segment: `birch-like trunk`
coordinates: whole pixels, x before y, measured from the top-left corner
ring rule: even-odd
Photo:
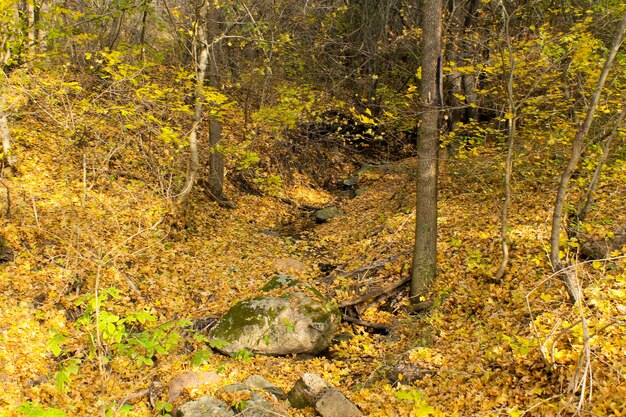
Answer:
[[[602,174],[602,170],[608,158],[613,141],[617,136],[618,131],[621,127],[626,115],[626,105],[624,105],[611,131],[606,135],[601,144],[602,154],[600,157],[586,191],[584,195],[580,200],[577,208],[579,222],[584,222],[593,205],[595,200],[594,196],[597,186]]]
[[[207,4],[204,0],[196,11],[196,20],[194,24],[194,35],[192,41],[194,56],[194,64],[196,68],[196,79],[194,93],[194,106],[193,123],[190,132],[188,136],[190,153],[188,173],[186,182],[178,198],[180,203],[186,200],[192,189],[198,174],[199,165],[198,141],[197,136],[200,125],[202,121],[202,115],[204,108],[204,81],[208,64],[209,56],[209,47],[206,30],[206,23],[205,19],[207,11]]]
[[[501,4],[504,27],[504,34],[506,51],[502,51],[503,68],[506,68],[505,61],[508,65],[508,70],[506,78],[508,133],[506,147],[507,145],[507,152],[505,166],[504,191],[504,200],[501,209],[501,227],[500,234],[502,255],[502,259],[498,270],[495,275],[495,280],[501,280],[505,273],[509,262],[508,227],[508,212],[511,202],[512,193],[511,190],[511,183],[513,168],[513,157],[516,135],[517,106],[514,89],[514,80],[516,67],[516,63],[511,42],[511,37],[509,29],[509,16],[505,8],[504,4]],[[504,57],[507,52],[509,57]]]
[[[12,166],[16,163],[15,158],[12,153],[12,143],[9,127],[7,114],[5,110],[5,100],[0,101],[0,137],[2,140],[2,153],[4,161],[8,166]]]
[[[560,237],[565,199],[571,177],[579,162],[584,148],[586,138],[592,123],[600,96],[612,65],[622,42],[624,33],[626,29],[626,13],[618,25],[617,31],[588,108],[584,122],[580,125],[572,143],[571,155],[567,165],[562,174],[555,201],[551,226],[550,251],[550,261],[555,272],[559,272],[570,297],[570,301],[574,303],[581,298],[580,287],[573,274],[568,273],[567,267],[560,262]]]

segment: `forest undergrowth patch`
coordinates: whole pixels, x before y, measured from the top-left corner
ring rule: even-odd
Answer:
[[[161,386],[174,376],[189,369],[216,370],[232,383],[257,372],[285,390],[304,372],[315,372],[342,389],[367,415],[564,415],[574,409],[580,386],[567,395],[567,386],[575,379],[581,351],[591,354],[593,395],[587,404],[596,414],[623,414],[624,378],[624,259],[617,253],[613,261],[581,263],[580,275],[588,290],[585,306],[568,307],[561,284],[552,278],[546,253],[551,202],[545,185],[528,190],[522,180],[515,189],[510,224],[512,259],[510,270],[501,282],[492,279],[499,257],[498,170],[502,160],[497,149],[486,149],[480,171],[458,158],[444,161],[440,174],[439,279],[428,300],[434,306],[419,317],[409,315],[407,289],[376,299],[358,312],[363,320],[388,326],[392,332],[386,337],[357,325],[341,324],[347,340],[337,340],[326,355],[317,358],[225,357],[211,353],[202,334],[193,331],[191,320],[221,314],[235,301],[251,295],[276,272],[276,260],[294,258],[305,265],[298,278],[321,287],[340,303],[408,276],[413,242],[414,194],[411,159],[387,163],[360,176],[361,195],[336,201],[345,215],[317,226],[301,237],[267,234],[293,215],[294,203],[324,206],[334,197],[302,180],[289,190],[289,203],[279,198],[228,190],[238,207],[234,209],[223,208],[198,195],[190,203],[184,229],[167,221],[172,212],[167,200],[143,181],[122,176],[82,174],[79,151],[60,153],[65,138],[47,137],[56,146],[31,150],[20,164],[20,174],[9,179],[12,193],[11,219],[4,219],[3,236],[18,255],[14,262],[3,265],[0,274],[1,305],[0,348],[0,407],[5,416],[28,414],[28,410],[63,410],[68,416],[99,415],[154,416],[149,398],[141,397],[121,404],[139,389]],[[401,361],[420,369],[422,379],[388,381],[388,371]],[[591,224],[604,217],[620,219],[620,201],[594,213]],[[609,199],[623,190],[623,183],[608,181],[600,189],[601,198]],[[610,178],[623,179],[623,168],[616,164]],[[580,318],[587,320],[591,336],[585,339]],[[186,394],[193,399],[203,393],[201,387]]]

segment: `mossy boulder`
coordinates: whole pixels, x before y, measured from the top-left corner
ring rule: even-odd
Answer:
[[[287,355],[296,353],[317,354],[328,347],[341,320],[341,316],[337,306],[312,287],[296,283],[284,275],[273,279],[264,286],[262,290],[272,290],[279,295],[270,294],[241,301],[232,306],[218,321],[209,334],[210,343],[224,354],[231,355],[244,349],[256,353],[268,355]]]
[[[259,289],[264,292],[268,292],[284,288],[288,288],[296,286],[302,284],[299,280],[292,276],[287,274],[281,274],[277,275],[271,279]]]

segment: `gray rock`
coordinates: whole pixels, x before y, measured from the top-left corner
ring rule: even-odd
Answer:
[[[246,385],[242,383],[235,383],[237,384],[232,384],[221,387],[220,389],[216,391],[216,395],[222,392],[236,392],[241,391],[250,392],[250,388]]]
[[[276,276],[271,279],[260,288],[261,291],[267,292],[283,288],[293,287],[299,284],[301,282],[293,276],[286,274],[281,274]]]
[[[345,215],[344,213],[337,208],[333,206],[334,207],[329,207],[318,210],[315,212],[315,216],[316,222],[320,223],[324,223],[332,218]]]
[[[355,190],[353,195],[355,198],[360,196],[364,194],[368,190],[365,188],[359,188]]]
[[[222,380],[220,376],[214,372],[189,371],[173,378],[168,384],[168,392],[169,390],[167,401],[172,403],[182,394],[183,390],[197,387],[204,384],[215,384]]]
[[[371,165],[368,164],[364,165],[357,171],[357,175],[360,177],[362,175],[363,175],[376,171],[377,168],[379,168],[375,165]]]
[[[251,399],[247,401],[240,414],[241,416],[254,417],[274,417],[284,415],[284,414],[278,412],[268,401],[263,398],[263,396],[256,392],[251,392]]]
[[[238,302],[225,313],[209,333],[209,338],[213,346],[223,353],[231,355],[244,349],[256,353],[270,355],[285,355],[299,353],[317,354],[328,347],[341,320],[341,316],[337,307],[312,287],[305,287],[303,292],[301,287],[290,287],[293,292],[277,296],[262,296]]]
[[[223,392],[236,393],[243,392],[243,397],[248,397],[248,399],[240,403],[234,405],[238,414],[236,415],[251,417],[274,417],[282,415],[259,393],[251,390],[249,386],[241,383],[237,383],[220,388],[215,394],[219,396]]]
[[[319,414],[323,417],[350,417],[363,415],[356,405],[349,400],[337,389],[322,379],[319,375],[306,373],[296,383],[293,388],[288,394],[288,398],[291,405],[296,408],[314,407]]]
[[[343,180],[342,184],[347,187],[352,187],[358,184],[359,182],[359,178],[358,176],[354,176],[347,179]]]
[[[362,416],[363,414],[354,403],[349,400],[337,389],[332,388],[324,390],[321,396],[315,404],[315,408],[320,415],[324,417],[347,417]]]
[[[196,400],[185,403],[180,406],[177,411],[177,415],[183,417],[226,417],[235,416],[234,412],[230,410],[228,405],[223,401],[211,396],[205,396]]]
[[[324,390],[331,388],[331,385],[329,384],[318,375],[310,373],[306,373],[297,381],[291,391],[287,395],[290,404],[295,408],[299,408],[314,407],[317,401],[321,396]]]
[[[244,381],[245,385],[252,389],[262,390],[270,393],[279,399],[285,399],[286,395],[283,390],[275,386],[260,375],[252,375]]]

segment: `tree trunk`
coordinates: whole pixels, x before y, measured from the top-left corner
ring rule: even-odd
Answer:
[[[5,164],[9,166],[13,166],[15,162],[15,158],[12,154],[11,145],[11,137],[6,113],[4,109],[4,103],[0,101],[0,137],[2,140],[2,150],[3,160]]]
[[[560,233],[566,194],[568,189],[569,182],[576,167],[581,157],[584,146],[585,139],[591,126],[600,96],[616,55],[621,44],[626,26],[626,13],[620,22],[612,45],[603,68],[590,103],[587,112],[584,122],[580,125],[572,143],[572,150],[570,158],[567,165],[562,174],[555,201],[551,226],[550,251],[550,259],[552,267],[556,272],[560,272],[560,277],[564,282],[572,303],[578,301],[581,295],[578,283],[574,282],[571,274],[566,274],[566,265],[562,265],[560,261]]]
[[[224,156],[219,147],[222,139],[222,123],[218,116],[211,115],[209,121],[209,160],[208,164],[209,172],[208,184],[210,197],[216,201],[222,203],[226,201],[223,193],[224,177]],[[220,92],[222,86],[221,79],[221,75],[224,65],[224,60],[221,43],[218,39],[223,33],[220,23],[220,12],[214,5],[209,12],[207,24],[207,31],[212,41],[211,44],[208,80],[211,87]]]
[[[192,40],[192,44],[193,62],[196,68],[196,76],[194,94],[194,106],[193,123],[188,138],[189,142],[190,154],[188,173],[186,182],[179,196],[179,203],[185,202],[194,185],[199,169],[199,158],[198,149],[197,132],[202,121],[202,115],[204,108],[204,96],[203,92],[204,84],[209,57],[209,48],[206,30],[206,2],[202,1],[201,5],[196,9],[196,16],[194,24],[194,34]]]
[[[110,29],[106,39],[103,46],[111,50],[115,49],[121,31],[125,10],[122,9],[116,12],[111,23]]]
[[[414,302],[418,302],[420,297],[432,284],[436,276],[437,238],[437,184],[438,162],[439,134],[438,121],[439,117],[438,76],[441,58],[442,0],[425,0],[422,9],[422,23],[423,35],[421,52],[422,72],[420,89],[422,113],[417,146],[416,199],[416,217],[414,254],[412,267],[411,294]]]
[[[447,122],[449,132],[455,131],[459,122],[466,122],[470,119],[476,117],[476,110],[470,105],[476,102],[475,83],[474,74],[461,73],[458,68],[467,65],[471,54],[468,37],[468,32],[473,22],[476,13],[481,4],[480,0],[448,0],[449,24],[448,34],[449,40],[446,46],[446,58],[450,64],[451,71],[447,78],[448,92],[446,99],[448,117]]]
[[[613,140],[618,136],[618,131],[621,127],[626,115],[626,105],[624,105],[612,129],[605,137],[601,145],[602,153],[595,169],[584,196],[580,199],[577,210],[578,222],[584,222],[594,203],[594,194],[601,176],[602,170],[604,165],[607,161]]]
[[[141,27],[139,37],[139,43],[141,47],[142,53],[142,59],[145,59],[145,45],[147,29],[147,21],[150,8],[147,0],[143,0],[141,8],[142,12]]]
[[[513,167],[513,152],[516,138],[517,106],[514,89],[514,80],[516,63],[512,48],[511,39],[509,28],[510,18],[504,4],[501,4],[504,29],[503,34],[505,41],[502,51],[502,66],[504,70],[508,66],[508,72],[505,74],[506,78],[507,106],[508,134],[506,146],[507,146],[507,153],[505,165],[504,192],[504,199],[501,210],[501,226],[500,235],[501,241],[502,259],[498,270],[495,275],[495,280],[501,280],[505,273],[509,262],[508,227],[508,212],[511,201],[511,182]],[[508,57],[504,55],[508,53]]]

